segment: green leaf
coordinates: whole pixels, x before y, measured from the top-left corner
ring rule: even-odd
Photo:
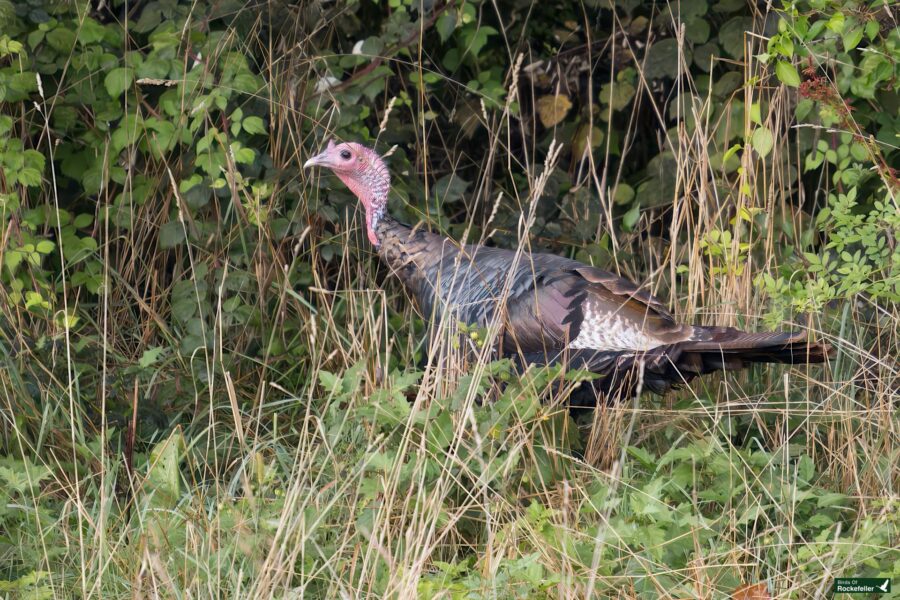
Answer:
[[[203,182],[203,177],[196,173],[183,180],[179,184],[179,190],[183,195],[198,185]]]
[[[689,19],[685,24],[685,31],[687,39],[691,42],[696,45],[704,44],[709,39],[710,33],[710,26],[708,22],[705,18],[699,16]]]
[[[719,44],[723,51],[735,59],[742,59],[744,52],[744,41],[745,32],[754,30],[753,18],[744,16],[736,16],[723,24],[718,30],[718,36]]]
[[[853,27],[845,27],[842,36],[842,40],[845,51],[849,51],[856,48],[862,40],[864,33],[863,27],[854,21]]]
[[[727,150],[723,156],[722,161],[724,163],[734,156],[735,156],[737,152],[741,150],[742,146],[741,144],[734,144]]]
[[[437,455],[444,451],[451,445],[453,438],[453,423],[450,414],[443,410],[439,415],[430,421],[426,430],[426,442],[431,452]]]
[[[331,394],[339,392],[342,386],[342,381],[340,377],[327,371],[318,371],[318,376],[320,384],[325,390]]]
[[[54,242],[47,240],[42,240],[36,243],[35,250],[40,254],[49,254],[54,251],[55,246]]]
[[[635,225],[640,218],[640,204],[635,204],[623,217],[623,224],[624,228],[628,231],[632,231]]]
[[[15,272],[17,267],[24,261],[24,253],[16,250],[9,250],[3,255],[4,264],[11,273]]]
[[[160,227],[159,234],[159,244],[161,248],[166,249],[172,248],[182,243],[185,239],[185,235],[183,226],[179,221],[175,220],[167,223]]]
[[[777,62],[775,67],[776,75],[781,82],[791,87],[798,87],[800,83],[800,77],[798,71],[791,63],[781,60]]]
[[[46,34],[46,41],[53,49],[62,54],[68,54],[72,49],[76,41],[76,36],[74,32],[63,27],[58,27]]]
[[[241,124],[243,117],[243,111],[241,108],[237,108],[232,113],[229,118],[230,124],[230,129],[232,136],[237,136],[241,129]]]
[[[255,154],[254,150],[250,148],[236,147],[236,144],[231,144],[235,162],[239,164],[252,164],[255,159]]]
[[[758,125],[762,125],[761,115],[761,111],[759,103],[753,103],[750,107],[750,120]]]
[[[30,32],[27,37],[28,46],[33,49],[37,47],[37,45],[41,43],[45,37],[46,33],[45,31],[38,29]]]
[[[818,513],[811,516],[807,521],[807,526],[812,527],[828,527],[834,524],[834,520],[827,515],[820,513]]]
[[[613,110],[620,110],[627,107],[635,95],[636,91],[634,85],[627,81],[624,81],[613,84],[605,84],[601,86],[600,99],[603,104],[607,104],[611,106]]]
[[[164,352],[165,348],[161,347],[153,347],[144,351],[139,361],[139,366],[142,368],[147,368],[154,364]]]
[[[629,204],[633,199],[635,195],[634,189],[626,183],[620,182],[616,188],[614,195],[614,201],[616,204],[625,205]]]
[[[264,86],[261,80],[251,73],[241,73],[236,76],[232,82],[235,89],[248,94],[257,94]]]
[[[169,148],[175,134],[175,126],[172,122],[151,117],[143,123],[148,130],[151,145],[155,147],[160,154]]]
[[[759,127],[752,133],[751,143],[753,147],[762,158],[766,157],[772,149],[774,142],[774,138],[772,132],[766,127]]]
[[[636,459],[644,467],[650,469],[654,468],[656,465],[656,458],[648,451],[642,448],[634,446],[626,446],[626,453]]]
[[[0,136],[4,135],[11,130],[13,124],[13,120],[11,116],[5,115],[0,115]]]
[[[797,472],[800,479],[806,482],[811,482],[815,474],[815,467],[814,463],[810,457],[806,455],[803,455],[798,462],[798,467]],[[818,256],[812,255],[817,260],[818,260]]]
[[[870,160],[870,154],[867,146],[866,145],[856,141],[854,141],[850,146],[849,150],[854,159],[861,162]]]
[[[132,30],[139,33],[145,33],[150,31],[157,27],[161,22],[163,17],[161,8],[157,2],[152,2],[147,5],[147,10],[140,10],[141,15],[137,22],[131,26]]]
[[[41,182],[41,172],[34,168],[26,167],[19,171],[17,175],[18,182],[25,186],[35,187],[40,186]]]
[[[483,26],[479,27],[471,26],[464,30],[464,40],[462,46],[464,53],[469,53],[473,56],[477,57],[480,51],[487,42],[489,37],[498,33],[495,28],[488,26]]]
[[[242,126],[245,131],[250,134],[265,134],[267,133],[263,119],[257,116],[248,116],[242,120]]]
[[[828,492],[818,497],[817,502],[817,506],[820,508],[838,505],[842,505],[847,500],[847,496],[844,494],[836,492]]]
[[[814,106],[814,104],[812,100],[808,98],[803,98],[805,99],[800,100],[795,108],[795,116],[798,121],[802,121],[806,119],[809,114]]]
[[[43,172],[45,164],[45,156],[36,150],[26,150],[24,153],[24,162],[25,166]]]
[[[870,41],[874,41],[880,30],[880,25],[878,21],[873,19],[866,22],[865,29],[866,36]]]
[[[665,77],[672,78],[677,76],[679,68],[679,48],[677,40],[673,38],[668,38],[655,43],[649,50],[644,63],[644,74],[647,79],[657,79]],[[685,47],[685,60],[689,62],[693,59],[687,47]]]
[[[178,321],[182,323],[188,322],[195,315],[198,305],[196,299],[186,297],[173,301],[171,306],[172,316]]]
[[[105,26],[90,17],[84,17],[77,34],[78,41],[82,46],[86,46],[94,44],[103,40],[106,32]]]
[[[457,24],[457,18],[454,11],[449,11],[440,17],[435,24],[435,26],[439,35],[441,42],[445,42],[452,35],[456,28]]]
[[[129,67],[118,67],[110,71],[106,76],[104,80],[105,87],[111,98],[118,99],[121,95],[131,84],[133,80],[133,70]]]
[[[177,428],[167,439],[159,443],[151,450],[147,476],[144,481],[144,492],[153,494],[152,504],[158,507],[174,508],[179,499],[181,487],[181,476],[179,467],[185,447],[185,442],[181,429]]]

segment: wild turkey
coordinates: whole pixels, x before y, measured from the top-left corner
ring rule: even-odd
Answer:
[[[385,264],[400,278],[427,320],[444,317],[485,327],[499,314],[500,332],[498,348],[503,355],[514,357],[520,364],[566,362],[570,367],[585,368],[601,375],[598,390],[608,395],[629,395],[644,389],[660,393],[695,376],[723,369],[739,369],[752,362],[817,363],[827,360],[828,346],[807,342],[804,332],[748,333],[734,328],[679,324],[660,301],[619,276],[564,257],[540,253],[525,253],[516,260],[514,251],[475,245],[461,245],[440,235],[401,224],[385,212],[391,177],[384,161],[375,151],[357,143],[336,143],[331,140],[323,152],[309,159],[303,167],[321,166],[332,170],[359,199],[365,210],[366,234]]]

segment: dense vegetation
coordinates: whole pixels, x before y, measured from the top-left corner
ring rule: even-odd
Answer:
[[[16,597],[447,597],[726,597],[794,597],[825,595],[834,576],[900,577],[898,401],[900,390],[900,206],[900,15],[889,0],[801,0],[771,4],[737,0],[661,2],[414,0],[316,2],[0,0],[0,564],[0,593]],[[330,176],[312,179],[299,165],[329,137],[366,142],[391,157],[393,214],[468,241],[545,250],[597,264],[649,285],[684,320],[756,328],[805,328],[836,348],[826,367],[766,367],[706,380],[670,396],[569,411],[569,393],[588,375],[555,368],[516,373],[509,364],[478,358],[484,333],[460,327],[440,347],[424,348],[423,324],[368,247],[352,195]]]

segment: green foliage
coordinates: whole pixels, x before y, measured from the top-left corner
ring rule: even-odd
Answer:
[[[223,228],[220,209],[228,211],[226,198],[215,194],[229,182],[241,193],[254,191],[253,202],[265,201],[272,192],[262,193],[257,178],[264,174],[265,139],[257,150],[249,140],[268,132],[262,117],[266,87],[244,54],[223,49],[224,31],[192,31],[190,40],[196,52],[209,58],[184,65],[180,23],[138,20],[141,43],[125,51],[118,26],[102,22],[83,5],[57,5],[49,13],[30,12],[10,21],[2,51],[9,65],[0,70],[0,95],[11,109],[21,101],[25,115],[14,125],[12,114],[0,116],[0,162],[4,176],[2,218],[20,226],[14,227],[0,280],[12,291],[6,299],[36,315],[50,316],[60,310],[62,282],[96,295],[108,287],[110,274],[99,257],[97,235],[106,224],[125,232],[134,229],[139,212],[155,205],[169,205],[168,221],[158,231],[158,243],[163,250],[203,239],[211,250],[219,238],[209,238],[209,232]],[[180,319],[191,328],[186,339],[186,352],[203,345],[200,322]],[[97,194],[114,200],[100,211],[92,205]],[[173,200],[167,193],[176,182],[181,193]],[[173,14],[184,20],[190,13],[181,6]],[[56,169],[48,174],[47,163],[51,150]],[[53,149],[46,146],[47,135],[52,133]],[[45,147],[28,147],[44,138]],[[227,122],[227,132],[212,125]],[[45,185],[52,175],[56,178],[52,185]],[[257,206],[254,216],[265,210]]]
[[[667,286],[675,311],[690,319],[697,304],[741,318],[758,306],[734,303],[754,274],[771,306],[768,324],[872,301],[880,337],[897,341],[897,323],[882,315],[900,296],[897,237],[898,32],[878,2],[800,0],[769,10],[735,0],[491,3],[482,0],[270,3],[157,0],[141,4],[0,0],[0,386],[3,399],[0,474],[0,593],[15,597],[224,596],[532,598],[579,592],[586,596],[725,597],[742,582],[769,580],[803,596],[820,589],[821,565],[856,576],[896,574],[896,450],[890,437],[890,394],[868,397],[830,375],[796,394],[788,372],[719,385],[708,399],[699,386],[673,400],[575,414],[564,405],[571,390],[593,376],[552,367],[518,373],[508,361],[480,363],[489,335],[464,324],[437,350],[388,274],[380,272],[352,226],[357,200],[329,177],[308,181],[298,165],[326,137],[366,142],[391,155],[392,213],[455,237],[556,252]],[[541,198],[531,197],[547,151],[553,141],[564,145],[559,166],[547,174]],[[862,328],[851,343],[865,348],[873,336]],[[533,206],[536,219],[526,232],[520,218]]]
[[[859,576],[889,576],[894,570],[897,510],[862,511],[861,498],[842,492],[806,452],[804,444],[789,444],[779,451],[736,447],[724,429],[688,440],[675,422],[665,427],[658,447],[627,447],[618,478],[590,468],[570,452],[575,449],[569,414],[538,400],[561,380],[559,369],[534,370],[517,380],[506,361],[488,364],[483,377],[463,377],[456,392],[428,404],[407,400],[423,379],[423,372],[393,372],[373,394],[362,394],[365,365],[359,364],[342,373],[319,372],[318,390],[309,401],[316,416],[309,429],[268,444],[249,448],[230,485],[211,486],[188,475],[201,465],[201,448],[189,448],[180,429],[135,458],[136,486],[131,529],[142,532],[140,540],[119,542],[114,570],[147,551],[157,554],[160,568],[175,575],[174,586],[250,587],[265,577],[270,547],[294,548],[292,585],[301,585],[310,597],[328,596],[334,581],[304,575],[332,567],[349,586],[365,580],[377,596],[386,595],[395,572],[385,568],[390,561],[418,548],[393,525],[415,517],[464,541],[456,550],[439,551],[415,583],[419,598],[442,592],[454,598],[524,598],[553,596],[559,584],[582,590],[593,579],[597,596],[613,595],[625,587],[633,597],[657,597],[659,584],[679,595],[689,594],[699,583],[676,576],[681,570],[703,565],[702,588],[724,594],[742,584],[741,562],[757,564],[759,580],[778,576],[779,565],[793,562],[792,586],[813,590],[821,579],[820,562],[826,560]],[[5,494],[2,526],[29,532],[28,513],[18,508],[27,494],[49,479],[51,470],[9,460],[0,470],[0,494]],[[2,583],[8,589],[26,589],[48,575],[28,571],[29,557],[41,552],[41,540],[21,534],[16,547],[22,568]],[[209,557],[211,568],[184,568],[178,549],[193,553],[191,535],[214,535],[219,549]],[[64,513],[65,503],[49,497],[42,500],[40,518],[50,540],[52,522],[75,527],[77,518]],[[358,562],[358,550],[383,537],[371,574]],[[299,472],[294,466],[295,443],[308,449]],[[487,544],[506,552],[482,554],[468,550]],[[892,458],[885,455],[872,467],[889,471]],[[497,400],[478,408],[470,395]],[[215,565],[234,565],[222,574]]]
[[[875,302],[896,302],[900,297],[900,252],[892,240],[900,229],[896,160],[899,155],[895,142],[900,131],[897,100],[899,88],[896,56],[900,43],[898,28],[882,27],[875,3],[869,11],[858,12],[858,3],[849,1],[826,6],[816,2],[788,4],[776,35],[769,39],[768,53],[760,58],[769,61],[780,55],[775,69],[781,81],[799,87],[800,100],[795,112],[798,119],[820,130],[805,147],[805,171],[815,173],[825,169],[824,185],[828,201],[816,216],[815,227],[822,243],[814,237],[803,239],[793,248],[794,256],[782,266],[780,276],[765,274],[758,279],[774,302],[768,319],[773,325],[793,312],[816,312],[834,300],[850,300],[861,294]],[[796,69],[781,66],[797,57],[806,65],[802,84]],[[827,133],[831,127],[839,131]]]
[[[830,194],[828,204],[819,214],[818,223],[828,237],[822,254],[805,252],[802,262],[788,263],[783,269],[787,274],[777,279],[767,274],[762,277],[767,293],[776,301],[775,306],[782,311],[813,312],[821,310],[825,304],[836,299],[851,299],[862,293],[873,300],[892,303],[900,301],[900,248],[891,244],[891,239],[900,228],[900,211],[891,197],[873,201],[871,209],[862,213],[856,199],[858,187],[851,187],[848,193]],[[809,278],[804,280],[803,274],[808,274]]]

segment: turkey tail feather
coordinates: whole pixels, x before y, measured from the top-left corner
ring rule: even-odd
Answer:
[[[681,361],[689,371],[693,371],[692,367],[700,367],[700,374],[722,369],[739,369],[752,362],[771,363],[802,364],[827,362],[832,349],[825,343],[808,342],[804,332],[755,332],[751,333],[732,328],[716,327],[696,327],[698,339],[682,343]]]

